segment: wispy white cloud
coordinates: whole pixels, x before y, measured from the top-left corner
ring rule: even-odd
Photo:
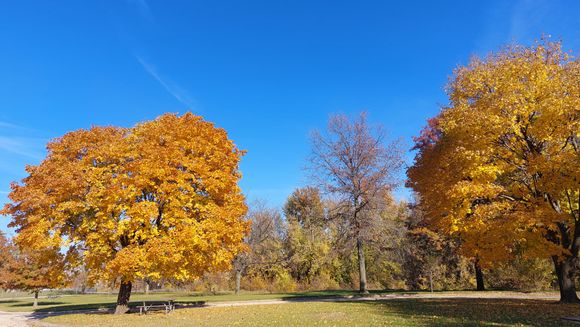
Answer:
[[[4,121],[0,121],[0,128],[3,130],[9,130],[28,131],[33,131],[33,129],[15,124],[8,122]]]
[[[3,157],[2,152],[13,154],[37,160],[41,160],[43,157],[43,150],[46,140],[38,138],[18,137],[14,137],[0,136],[0,157]]]
[[[540,38],[545,34],[551,34],[555,38],[566,36],[566,42],[578,43],[580,34],[577,28],[578,16],[574,10],[570,10],[570,3],[562,0],[519,0],[515,1],[505,1],[489,2],[489,6],[484,14],[486,23],[483,27],[482,35],[476,43],[477,50],[480,54],[495,50],[501,45],[508,43],[521,43],[528,44]]]
[[[0,127],[5,128],[9,128],[13,129],[15,128],[19,128],[19,126],[9,123],[2,121],[0,121]]]
[[[169,78],[163,77],[161,75],[158,71],[156,67],[145,60],[141,56],[135,55],[137,61],[142,65],[146,72],[154,78],[157,82],[163,86],[166,91],[170,94],[177,100],[183,104],[189,109],[193,109],[195,102],[193,98],[189,95],[187,91],[182,88]]]
[[[153,15],[151,10],[146,0],[126,0],[129,4],[135,6],[141,15],[145,18],[149,20],[153,20]]]

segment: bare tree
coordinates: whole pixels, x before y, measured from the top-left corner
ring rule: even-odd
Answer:
[[[280,263],[283,259],[281,255],[282,240],[284,239],[285,227],[281,215],[277,210],[267,207],[265,203],[257,200],[252,206],[246,217],[246,219],[252,222],[250,234],[246,237],[245,242],[249,246],[249,251],[240,254],[233,260],[233,265],[236,275],[236,286],[235,293],[239,295],[242,275],[246,273],[249,268],[259,266],[266,266]]]
[[[334,115],[329,120],[326,133],[322,134],[316,130],[312,136],[312,154],[310,158],[312,176],[325,191],[338,197],[341,203],[340,212],[337,216],[343,218],[348,223],[350,236],[356,240],[359,267],[360,293],[367,293],[366,272],[364,249],[365,240],[371,225],[369,217],[376,214],[372,202],[380,193],[390,191],[397,183],[397,177],[403,163],[401,147],[398,141],[386,144],[386,135],[382,126],[370,126],[367,122],[366,113],[362,112],[357,119],[351,122],[346,115]]]

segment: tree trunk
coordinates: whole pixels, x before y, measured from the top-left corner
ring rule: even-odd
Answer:
[[[564,260],[562,260],[556,256],[552,257],[554,263],[557,276],[560,294],[560,303],[576,303],[580,302],[576,292],[574,276],[574,267],[573,258],[567,258]]]
[[[39,291],[37,290],[34,291],[34,296],[33,307],[34,309],[38,308],[38,301]]]
[[[241,270],[237,269],[236,272],[236,278],[235,293],[237,296],[240,292],[241,284],[241,279],[242,275]]]
[[[147,279],[145,279],[144,282],[145,286],[144,284],[145,288],[145,294],[147,295],[149,294],[150,286],[150,281]]]
[[[476,279],[477,291],[485,291],[484,280],[483,274],[478,260],[476,258],[475,262],[474,266],[475,266]]]
[[[129,309],[128,305],[131,293],[132,285],[133,284],[129,281],[122,280],[121,283],[118,295],[116,306],[115,314],[122,314],[126,313],[130,310]]]
[[[429,272],[429,278],[430,288],[430,292],[432,293],[434,292],[433,283],[433,274],[432,267],[430,267]]]
[[[363,242],[362,240],[359,236],[357,239],[357,247],[359,266],[359,282],[360,287],[359,288],[360,293],[364,294],[368,294],[366,274],[365,255],[364,257]]]

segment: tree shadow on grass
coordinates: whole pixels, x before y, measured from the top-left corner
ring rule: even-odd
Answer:
[[[239,297],[250,296],[262,296],[262,295],[278,297],[282,299],[286,298],[303,297],[310,297],[333,296],[345,296],[354,294],[358,293],[356,291],[348,290],[319,290],[317,291],[305,291],[301,292],[281,293],[258,293],[260,292],[252,293],[241,293]],[[199,293],[188,293],[186,297],[206,297],[210,298],[218,296],[225,296],[234,295],[234,292],[215,292],[209,293],[201,292]],[[375,292],[384,292],[382,291],[372,291]],[[270,297],[265,299],[271,299]]]
[[[568,325],[573,326],[573,324],[562,321],[561,317],[580,316],[580,304],[560,304],[552,301],[517,299],[484,299],[448,298],[446,299],[397,299],[365,302],[364,305],[373,306],[377,313],[389,316],[396,315],[416,322],[421,325],[432,326],[474,326],[497,325],[509,326],[513,325],[536,326],[563,326]]]
[[[58,314],[66,314],[85,313],[89,314],[110,313],[114,311],[117,302],[103,302],[101,303],[77,304],[61,305],[44,308],[37,308],[34,312],[42,315],[47,313]],[[175,304],[181,307],[197,307],[201,306],[199,302],[204,302],[202,301],[195,302],[189,301],[176,301]],[[133,301],[128,304],[131,313],[139,313],[139,309],[137,307],[143,304],[143,301]],[[156,302],[163,302],[165,301],[147,300],[145,301],[149,303]],[[67,304],[65,303],[51,302],[50,304]]]
[[[31,310],[35,313],[43,314],[50,313],[57,313],[61,312],[66,313],[75,313],[76,310],[78,313],[82,313],[84,311],[89,311],[93,312],[99,310],[109,310],[115,307],[115,303],[102,303],[80,304],[66,304],[69,302],[39,302],[39,308],[33,310],[32,303],[22,303],[14,306],[24,307],[29,306]],[[44,305],[52,305],[49,307],[41,307]]]
[[[281,297],[280,300],[291,302],[306,302],[320,300],[326,300],[330,301],[335,300],[343,302],[347,302],[351,299],[362,298],[375,298],[393,295],[399,296],[403,295],[415,295],[421,292],[416,291],[394,290],[373,290],[368,293],[370,294],[363,294],[357,291],[347,290],[333,290],[331,291],[302,292],[290,293]]]
[[[310,291],[290,293],[283,294],[279,299],[286,301],[306,301],[314,299],[332,299],[336,298],[343,299],[363,297],[369,297],[382,296],[391,294],[396,295],[412,295],[420,293],[416,291],[396,290],[373,290],[369,291],[369,294],[363,294],[357,291],[349,290],[328,290],[326,291]]]
[[[31,307],[32,309],[33,303],[31,302],[25,302],[15,301],[19,303],[17,303],[10,306],[13,307]],[[57,302],[51,301],[47,302],[43,301],[39,301],[38,304],[39,306],[48,305],[59,305],[69,303],[67,302]]]

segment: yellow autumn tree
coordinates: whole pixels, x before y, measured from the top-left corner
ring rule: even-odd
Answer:
[[[580,63],[577,58],[563,51],[560,43],[553,43],[546,40],[529,47],[511,46],[484,59],[473,59],[468,66],[457,68],[447,89],[451,104],[434,119],[417,140],[415,165],[408,170],[409,184],[419,196],[431,227],[450,235],[458,236],[462,241],[462,251],[488,265],[511,258],[516,253],[529,257],[551,257],[554,263],[562,302],[578,302],[574,283],[580,247],[580,218],[579,214],[580,180]]]
[[[71,132],[49,143],[47,156],[40,165],[27,167],[28,176],[19,183],[14,183],[9,197],[12,202],[5,206],[3,213],[12,216],[11,226],[18,231],[13,241],[22,248],[43,249],[58,246],[66,249],[69,261],[83,263],[88,270],[90,281],[101,280],[120,283],[116,313],[127,312],[133,280],[145,278],[156,280],[166,278],[189,280],[200,277],[203,273],[229,269],[232,260],[243,248],[242,240],[248,231],[248,223],[242,219],[247,210],[238,182],[241,176],[238,167],[242,153],[227,136],[225,131],[189,112],[182,116],[166,114],[152,121],[139,124],[132,128],[99,127]]]

